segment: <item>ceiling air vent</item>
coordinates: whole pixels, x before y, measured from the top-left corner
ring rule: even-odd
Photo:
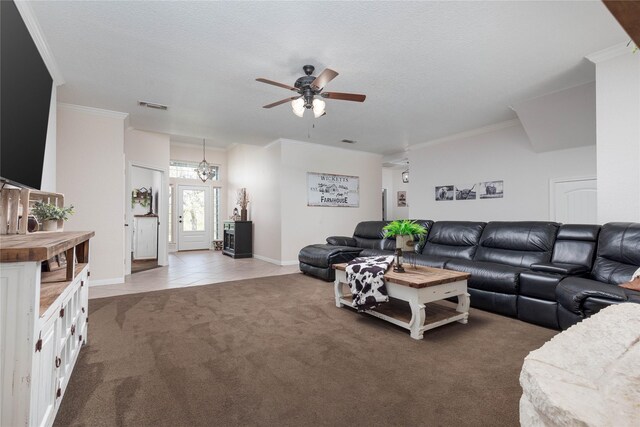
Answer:
[[[342,140],[341,141],[341,142],[349,144],[353,144],[357,142],[356,140],[344,139]]]
[[[149,102],[145,101],[138,101],[139,106],[141,106],[155,109],[162,110],[167,110],[168,108],[168,106],[156,103]]]

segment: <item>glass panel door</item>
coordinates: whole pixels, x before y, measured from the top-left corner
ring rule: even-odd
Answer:
[[[178,250],[209,249],[210,245],[210,190],[209,186],[186,186],[180,185],[178,188],[178,219]]]

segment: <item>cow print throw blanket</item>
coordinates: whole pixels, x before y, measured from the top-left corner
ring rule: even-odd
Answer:
[[[383,276],[393,261],[394,256],[381,256],[379,257],[359,257],[349,262],[346,268],[347,281],[353,296],[353,302],[354,306],[358,311],[362,311],[373,308],[384,302],[388,302],[389,299]]]

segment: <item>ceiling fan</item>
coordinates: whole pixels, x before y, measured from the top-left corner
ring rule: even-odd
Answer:
[[[326,114],[325,109],[325,103],[321,98],[351,101],[362,102],[366,99],[366,95],[358,94],[334,92],[323,92],[324,86],[332,80],[339,74],[335,71],[327,68],[317,76],[312,75],[315,69],[313,65],[306,65],[302,67],[305,75],[297,79],[293,86],[258,77],[256,81],[288,89],[298,94],[297,96],[289,97],[279,101],[263,106],[263,108],[271,108],[291,101],[293,111],[298,117],[303,117],[305,109],[313,109],[314,115],[317,118]]]

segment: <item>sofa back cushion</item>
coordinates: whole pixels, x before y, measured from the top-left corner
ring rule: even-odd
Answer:
[[[555,263],[572,264],[584,266],[591,270],[594,260],[599,232],[601,227],[597,225],[564,224],[560,226],[556,239],[553,251],[551,262]]]
[[[640,267],[640,223],[608,223],[602,226],[601,231],[599,235],[597,253],[591,275],[593,279],[603,282],[617,285],[618,284],[628,281],[636,270]]]
[[[430,220],[422,220],[420,219],[416,220],[412,220],[426,228],[427,232],[424,236],[413,236],[416,241],[416,245],[414,247],[416,253],[422,253],[423,248],[427,241],[427,237],[431,231],[434,221]],[[394,247],[395,250],[395,244]]]
[[[432,225],[425,244],[421,253],[426,255],[462,259],[472,260],[475,254],[481,236],[486,223],[482,222],[458,221],[438,221]]]
[[[384,233],[383,227],[389,223],[386,221],[364,221],[359,223],[358,223],[354,231],[353,238],[356,240],[358,247],[368,249],[383,249],[385,231]]]
[[[479,261],[492,262],[514,266],[527,268],[534,263],[541,263],[550,261],[553,248],[559,224],[554,222],[544,222],[530,221],[528,222],[489,222],[484,228],[474,260]]]

